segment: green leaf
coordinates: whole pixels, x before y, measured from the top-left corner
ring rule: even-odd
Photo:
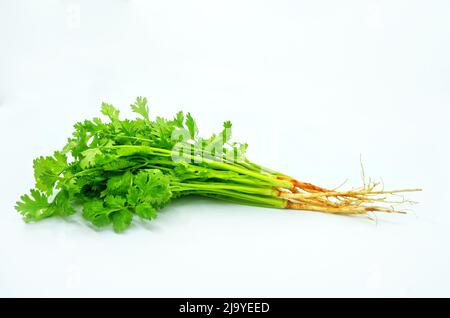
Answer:
[[[105,208],[102,200],[95,199],[90,201],[85,202],[83,208],[83,217],[89,221],[93,224],[98,227],[102,227],[107,225],[111,223],[111,219],[110,219],[109,215],[112,211],[108,208]]]
[[[103,102],[101,106],[101,111],[105,116],[109,117],[112,122],[118,121],[119,119],[119,115],[120,111],[113,106],[113,105]]]
[[[118,196],[108,195],[104,200],[106,205],[111,208],[121,208],[125,206],[126,200],[126,199],[120,196]]]
[[[69,172],[66,172],[64,178],[59,181],[57,185],[57,188],[67,192],[71,196],[73,196],[79,193],[80,193],[82,184],[79,183],[77,178],[73,177],[73,174]]]
[[[111,218],[113,223],[113,227],[114,231],[118,233],[122,232],[127,229],[130,225],[133,217],[133,214],[129,211],[130,210],[126,208],[121,210],[111,213]]]
[[[148,121],[149,119],[149,109],[147,105],[147,98],[143,97],[137,97],[137,98],[134,104],[131,105],[131,107],[132,111],[140,115],[145,119]]]
[[[104,195],[108,194],[115,195],[122,195],[126,194],[133,183],[133,177],[132,172],[128,171],[124,173],[125,174],[114,176],[109,178],[107,182],[107,187],[103,193],[101,194]]]
[[[156,117],[155,121],[151,125],[151,133],[153,136],[153,141],[154,145],[160,148],[167,149],[171,149],[173,146],[172,135],[175,128],[173,122],[160,117]]]
[[[170,189],[170,178],[164,175],[160,170],[156,169],[141,170],[136,176],[134,182],[141,192],[140,197],[140,202],[145,202],[150,204],[156,208],[160,208],[166,205],[170,200],[172,196],[172,193]]]
[[[20,197],[21,201],[16,202],[16,210],[20,212],[26,222],[33,221],[38,221],[50,216],[53,211],[49,209],[50,204],[49,204],[47,196],[37,190],[33,189],[31,192],[31,197],[28,195],[24,195]]]
[[[132,206],[137,206],[140,200],[142,191],[136,187],[133,187],[128,189],[127,200],[128,204]]]
[[[197,127],[196,123],[194,119],[189,112],[188,114],[187,112],[186,119],[186,125],[189,131],[190,135],[191,138],[194,139],[198,130]]]
[[[58,192],[50,206],[51,209],[53,209],[53,213],[51,214],[55,214],[63,216],[68,216],[73,214],[77,211],[72,207],[71,202],[71,198],[68,191],[64,190],[62,190]]]
[[[82,152],[83,159],[80,162],[80,166],[82,169],[86,169],[95,165],[95,157],[98,155],[102,155],[102,151],[98,148],[91,148]]]
[[[148,204],[141,204],[137,206],[136,206],[135,210],[137,215],[142,218],[147,220],[151,220],[157,217],[157,211],[155,208]]]
[[[184,117],[184,113],[181,111],[179,111],[176,115],[174,119],[174,122],[177,127],[182,128],[183,128]]]
[[[66,155],[60,152],[56,151],[53,156],[43,157],[36,158],[33,162],[34,170],[34,174],[36,182],[36,187],[40,190],[50,195],[53,191],[56,182],[59,178],[59,176],[64,170],[67,166],[67,159]]]

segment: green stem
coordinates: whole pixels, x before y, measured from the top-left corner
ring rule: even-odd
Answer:
[[[231,165],[240,166],[248,169],[252,171],[257,172],[268,174],[275,176],[290,177],[282,173],[252,162],[246,158],[245,159],[244,161],[239,161],[237,162],[231,161],[226,158],[217,156],[213,156],[211,153],[204,150],[202,150],[202,154],[205,153],[211,156],[226,162],[227,163]],[[126,138],[142,141],[150,142],[151,144],[152,140],[150,139],[138,137],[126,136]],[[199,158],[198,156],[194,156],[195,158]],[[185,145],[190,146],[190,143]],[[156,149],[161,149],[159,148],[153,148]],[[148,148],[152,148],[154,147],[150,147]],[[126,146],[128,145],[123,145]],[[136,146],[138,145],[133,145]],[[200,158],[203,159],[205,158]],[[288,187],[290,186],[289,184]]]
[[[274,176],[260,173],[260,172],[249,170],[249,169],[226,163],[187,154],[181,154],[185,159],[189,159],[195,161],[193,162],[206,163],[211,167],[216,168],[222,170],[227,170],[232,171],[258,179],[269,182],[271,184],[276,187],[290,188],[292,184],[288,181],[278,179]],[[168,157],[176,156],[180,156],[180,154],[173,151],[164,149],[146,146],[124,145],[117,145],[115,146],[103,147],[105,148],[127,150],[122,154],[117,154],[120,156],[127,156],[132,155],[138,153],[143,153],[151,155],[159,154]]]
[[[244,193],[261,195],[264,196],[278,197],[278,192],[271,187],[263,187],[247,186],[239,184],[231,183],[216,183],[212,182],[204,183],[196,182],[184,183],[175,182],[171,184],[188,190],[231,190]]]
[[[270,187],[262,187],[248,186],[232,183],[196,183],[192,182],[188,183],[180,182],[175,182],[170,185],[173,190],[182,194],[185,190],[191,194],[195,194],[205,196],[218,198],[224,200],[250,205],[270,207],[281,208],[285,208],[287,203],[287,199],[279,198],[277,191]]]
[[[212,197],[226,201],[229,201],[248,205],[268,207],[279,208],[286,208],[286,204],[287,200],[275,197],[254,195],[255,194],[249,194],[238,192],[232,190],[218,189],[212,189],[206,190],[191,190],[189,194],[195,194],[208,197]]]

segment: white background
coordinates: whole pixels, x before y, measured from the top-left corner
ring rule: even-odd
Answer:
[[[385,296],[450,296],[450,212],[448,208],[449,187],[450,83],[450,1],[211,1],[0,1],[0,296],[135,296],[172,297]],[[241,206],[204,199],[186,199],[173,202],[151,223],[136,222],[125,234],[117,235],[111,230],[95,231],[76,217],[67,220],[51,219],[35,224],[25,224],[13,208],[15,201],[33,186],[32,159],[62,148],[75,122],[98,115],[101,101],[111,102],[122,110],[123,116],[130,115],[129,105],[137,95],[148,96],[153,115],[171,116],[178,110],[193,112],[204,135],[220,129],[223,120],[234,122],[234,139],[248,142],[250,159],[318,185],[332,187],[349,178],[347,186],[360,185],[360,154],[368,176],[382,178],[387,188],[422,187],[424,192],[408,196],[421,203],[410,207],[410,215],[378,215],[378,222],[359,218]]]

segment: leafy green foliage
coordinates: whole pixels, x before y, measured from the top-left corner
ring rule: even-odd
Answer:
[[[23,215],[25,221],[37,221],[42,219],[50,215],[49,210],[50,205],[46,196],[42,193],[37,190],[33,189],[31,192],[31,197],[28,195],[24,195],[20,197],[21,201],[16,202],[16,207],[19,212]]]
[[[109,215],[113,210],[105,207],[103,200],[97,199],[85,202],[83,206],[83,217],[89,221],[93,224],[98,227],[102,227],[107,225],[111,223],[111,219]]]
[[[198,130],[197,127],[196,122],[189,112],[186,116],[186,125],[187,127],[191,138],[194,139],[196,135]]]
[[[85,169],[95,165],[95,157],[102,154],[102,151],[98,148],[91,148],[82,152],[83,159],[80,162],[80,167],[83,169]]]
[[[64,189],[58,192],[50,206],[51,212],[49,215],[53,215],[54,214],[64,216],[68,216],[73,214],[77,211],[72,207],[71,197],[70,193],[66,190]]]
[[[122,232],[127,229],[130,225],[133,217],[133,214],[127,209],[122,209],[112,213],[112,217],[111,215],[114,230],[117,232]]]
[[[165,206],[171,199],[172,193],[170,189],[170,177],[163,174],[160,170],[153,169],[151,170],[145,170],[141,171],[136,175],[135,180],[135,186],[139,194],[139,202],[148,204],[156,208],[161,208]]]
[[[130,187],[133,183],[133,176],[131,172],[127,170],[124,174],[118,175],[113,176],[108,179],[106,184],[107,186],[105,190],[102,194],[103,195],[107,194],[116,195],[123,195],[127,194]]]
[[[152,206],[149,204],[143,203],[138,205],[137,205],[135,210],[137,215],[144,219],[150,220],[155,218],[157,214],[157,210]]]
[[[36,181],[36,189],[31,190],[31,194],[22,196],[16,207],[26,221],[38,221],[50,216],[69,216],[81,210],[84,218],[95,226],[100,227],[111,225],[116,232],[121,232],[129,227],[135,215],[146,220],[153,220],[157,215],[158,211],[167,205],[173,198],[193,194],[221,197],[235,196],[238,201],[241,193],[230,191],[230,184],[250,184],[271,186],[266,175],[257,180],[257,172],[246,166],[244,161],[235,163],[229,160],[229,156],[245,156],[246,145],[230,142],[232,122],[226,121],[221,132],[206,139],[198,137],[198,129],[195,119],[188,113],[179,112],[171,119],[157,117],[152,121],[150,117],[147,98],[138,97],[130,108],[141,117],[134,120],[119,119],[119,110],[110,104],[102,103],[100,112],[110,120],[106,122],[98,118],[74,124],[74,133],[62,150],[54,152],[53,156],[41,157],[34,160],[34,173]],[[187,151],[182,154],[188,158],[196,157],[192,163],[176,162],[172,160],[175,145],[182,145]],[[201,157],[212,158],[220,162],[225,158],[226,164],[213,165]],[[199,183],[207,184],[214,183],[214,187],[210,189],[199,186]],[[249,168],[248,174],[242,172]]]
[[[67,165],[67,157],[63,153],[56,151],[53,156],[44,157],[40,157],[34,160],[34,174],[36,181],[36,187],[40,190],[48,194],[52,194],[55,184],[58,179],[60,174],[63,172]]]
[[[119,110],[110,104],[105,103],[103,102],[101,107],[101,111],[103,115],[107,116],[112,122],[120,120],[119,119]]]
[[[147,98],[143,97],[137,97],[136,101],[135,103],[131,105],[131,107],[133,111],[134,112],[141,115],[145,120],[149,121],[149,109],[147,105]]]

